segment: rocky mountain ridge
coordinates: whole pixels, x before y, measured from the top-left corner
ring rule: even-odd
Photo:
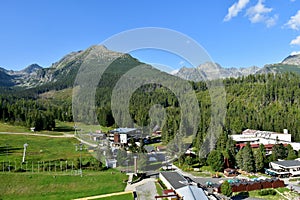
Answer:
[[[187,80],[198,81],[209,80],[220,79],[231,78],[235,78],[239,77],[246,76],[253,74],[281,73],[288,72],[300,73],[300,54],[296,55],[291,55],[285,58],[282,62],[273,64],[268,64],[261,68],[254,66],[249,67],[245,68],[225,68],[217,63],[209,62],[202,64],[195,68],[189,68],[183,67],[176,73],[174,75]]]
[[[97,51],[108,55],[112,55],[118,53],[109,50],[103,46],[91,46],[85,50],[74,52],[68,54],[58,61],[54,63],[48,68],[44,68],[36,64],[32,64],[24,69],[19,71],[7,70],[3,68],[0,68],[0,76],[1,80],[0,82],[0,86],[13,86],[24,87],[28,88],[40,86],[49,83],[65,82],[67,81],[71,82],[75,79],[77,72],[85,58],[89,53],[89,52],[95,48],[97,48]]]
[[[60,83],[65,84],[64,88],[71,86],[82,63],[91,50],[97,48],[97,54],[106,54],[106,58],[126,55],[121,53],[108,50],[105,46],[99,46],[95,45],[83,50],[75,52],[71,52],[58,61],[54,63],[48,68],[44,68],[36,64],[30,65],[24,69],[19,71],[7,70],[0,67],[0,86],[5,87],[10,87],[14,86],[30,88],[40,86],[48,83],[52,84],[55,83],[59,84]],[[182,67],[177,73],[171,74],[187,80],[198,81],[219,79],[230,78],[230,77],[235,78],[252,74],[279,73],[289,71],[300,73],[300,54],[298,55],[291,55],[286,58],[280,63],[266,65],[261,68],[254,66],[243,68],[225,68],[217,63],[208,62],[201,64],[195,68]],[[133,59],[130,55],[129,55]]]

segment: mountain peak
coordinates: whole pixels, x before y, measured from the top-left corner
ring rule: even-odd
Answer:
[[[284,59],[281,63],[283,64],[294,65],[300,65],[300,54],[292,54],[294,55],[290,55]]]
[[[29,66],[19,72],[30,74],[37,71],[38,70],[42,69],[43,68],[39,65],[35,63],[30,65]]]

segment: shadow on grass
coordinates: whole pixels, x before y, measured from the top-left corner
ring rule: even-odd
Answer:
[[[247,192],[240,192],[240,193],[230,198],[233,200],[241,200],[245,199],[249,197],[249,193]]]
[[[57,127],[53,130],[55,131],[60,132],[74,132],[74,128],[69,126],[59,126],[61,127]]]
[[[19,148],[14,148],[8,145],[9,146],[0,146],[0,156],[3,156],[10,155],[16,151],[23,149],[21,148],[17,147]]]

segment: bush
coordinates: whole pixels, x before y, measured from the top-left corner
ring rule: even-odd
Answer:
[[[167,189],[167,188],[163,182],[162,183],[161,179],[158,179],[158,183],[160,184],[163,189]]]
[[[262,190],[257,193],[261,196],[273,195],[276,195],[277,192],[275,190],[269,189],[267,190]]]
[[[221,190],[222,194],[226,195],[224,196],[230,197],[232,194],[232,189],[228,181],[224,181],[224,182],[221,186]]]

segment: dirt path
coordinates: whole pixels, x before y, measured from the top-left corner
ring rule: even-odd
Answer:
[[[0,132],[0,134],[18,135],[22,135],[37,136],[45,137],[60,138],[71,138],[75,136],[73,134],[69,134],[63,133],[63,135],[51,135],[47,134],[33,133],[27,133],[25,132],[21,133],[23,132],[18,133],[12,132]]]
[[[94,196],[86,197],[75,199],[73,200],[86,200],[97,199],[106,197],[115,196],[126,194],[129,194],[133,192],[131,191],[127,191],[125,192],[120,192],[107,194]]]
[[[20,133],[10,132],[0,132],[0,134],[16,135],[20,135],[35,136],[45,137],[56,138],[74,138],[83,143],[89,146],[93,147],[97,147],[97,145],[95,144],[93,144],[81,139],[81,138],[74,136],[76,135],[71,134],[63,133],[63,135],[52,135],[46,134],[34,133],[18,132]]]

